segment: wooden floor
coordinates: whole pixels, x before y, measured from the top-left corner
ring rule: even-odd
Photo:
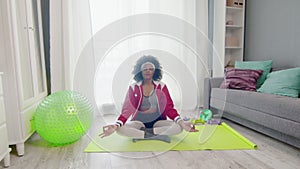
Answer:
[[[101,169],[124,169],[122,168],[131,169],[171,169],[192,169],[196,168],[213,169],[229,168],[234,169],[238,168],[261,169],[293,169],[300,168],[300,150],[287,145],[249,129],[238,125],[229,121],[226,121],[230,126],[258,145],[258,150],[252,150],[200,151],[170,151],[162,153],[156,153],[152,152],[144,153],[86,153],[82,152],[95,135],[100,131],[104,119],[95,121],[89,133],[73,144],[61,147],[51,147],[48,143],[44,141],[35,133],[25,144],[25,155],[22,157],[17,157],[14,146],[11,155],[11,165],[8,169]],[[3,161],[1,161],[0,168],[3,169]]]

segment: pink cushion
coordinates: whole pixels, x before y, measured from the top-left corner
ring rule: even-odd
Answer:
[[[263,72],[262,70],[243,69],[240,69],[232,68],[230,69],[226,69],[225,78],[220,87],[221,88],[235,89],[251,91],[256,91],[256,82]]]

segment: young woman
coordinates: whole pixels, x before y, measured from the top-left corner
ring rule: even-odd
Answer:
[[[133,72],[136,83],[130,86],[127,93],[122,109],[122,111],[115,124],[104,126],[103,131],[100,135],[102,138],[110,135],[116,131],[118,134],[134,138],[134,140],[143,139],[152,139],[170,142],[170,140],[168,136],[178,134],[184,130],[191,132],[198,132],[190,122],[185,122],[183,121],[175,108],[167,87],[164,83],[160,82],[162,78],[162,68],[159,62],[155,57],[148,55],[149,56],[144,56],[138,59],[134,68]],[[167,116],[170,120],[167,120]]]

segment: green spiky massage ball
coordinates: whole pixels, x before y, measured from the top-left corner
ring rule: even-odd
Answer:
[[[45,140],[57,146],[68,144],[72,143],[80,139],[87,131],[90,127],[92,122],[93,116],[93,107],[87,98],[77,92],[71,91],[61,91],[52,94],[46,97],[38,106],[34,115],[34,122],[37,133]]]

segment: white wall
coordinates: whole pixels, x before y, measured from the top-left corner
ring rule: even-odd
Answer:
[[[3,20],[3,15],[4,14],[0,13],[1,14],[0,17],[0,38],[1,36],[0,41],[0,56],[5,56],[5,52],[4,43],[5,39],[3,38],[4,36],[4,32],[3,27],[4,29],[3,23],[4,25]],[[5,62],[4,57],[0,57],[0,72],[3,72],[4,70],[4,64]],[[0,1],[0,6],[3,7],[3,3],[2,2],[4,1]],[[2,12],[3,11],[1,7],[0,9],[2,10],[0,12]]]
[[[213,38],[214,45],[213,43],[214,48],[213,59],[213,76],[216,77],[220,77],[224,76],[224,64],[225,48],[224,50],[225,42],[225,27],[226,7],[225,1],[214,1],[214,33]]]
[[[71,0],[50,0],[50,52],[51,58],[50,56],[51,82],[51,89],[52,93],[58,91],[66,89],[72,89],[73,87],[74,70],[77,63],[77,60],[86,44],[90,40],[92,36],[92,31],[89,11],[90,11],[89,1]],[[89,66],[95,66],[93,65],[86,65]]]
[[[90,3],[77,0],[75,1],[68,0],[61,2],[57,0],[50,1],[51,35],[51,62],[52,92],[65,89],[72,89],[73,85],[74,71],[77,61],[89,40],[105,27],[111,23],[123,17],[146,13],[159,13],[177,17],[199,28],[207,35],[207,16],[203,15],[208,13],[204,10],[199,11],[201,5],[208,5],[206,0],[199,1],[171,0],[162,1],[154,0],[131,0],[127,1],[119,0],[104,1],[90,0]],[[95,78],[95,96],[99,103],[105,103],[111,101],[110,89],[102,91],[105,87],[100,85],[112,86],[113,76],[102,77],[106,74],[102,72],[108,71],[113,74],[117,71],[120,65],[130,57],[142,51],[149,51],[145,54],[151,54],[151,49],[157,49],[152,51],[156,56],[165,52],[176,57],[180,61],[186,65],[197,86],[197,84],[201,87],[203,78],[209,74],[205,71],[206,67],[202,65],[207,63],[207,51],[203,50],[207,44],[201,44],[202,56],[201,60],[189,49],[183,44],[166,37],[151,35],[145,35],[143,36],[136,36],[124,40],[107,53],[105,59],[101,61],[101,66],[97,63],[86,65],[88,69],[94,70],[101,73],[96,73]],[[163,79],[171,89],[174,98],[179,98],[178,85],[172,76],[172,75],[185,77],[185,74],[179,69],[175,69],[175,72],[170,73],[165,73]],[[195,89],[187,91],[193,93],[190,98],[184,99],[188,107],[194,107],[202,103],[200,98],[202,91],[200,87],[199,91],[194,92]],[[176,68],[181,65],[172,65],[172,63],[161,59],[164,67],[170,67],[170,65]],[[91,54],[98,58],[97,51],[98,46],[91,46]],[[174,100],[178,106],[183,98]],[[196,49],[196,42],[191,46]],[[194,88],[191,82],[190,89]],[[95,76],[90,74],[86,74],[86,76]],[[129,82],[123,85],[127,87]],[[94,89],[92,86],[87,86],[92,88],[90,92]],[[108,82],[103,85],[103,81]],[[120,98],[124,97],[121,94]]]

